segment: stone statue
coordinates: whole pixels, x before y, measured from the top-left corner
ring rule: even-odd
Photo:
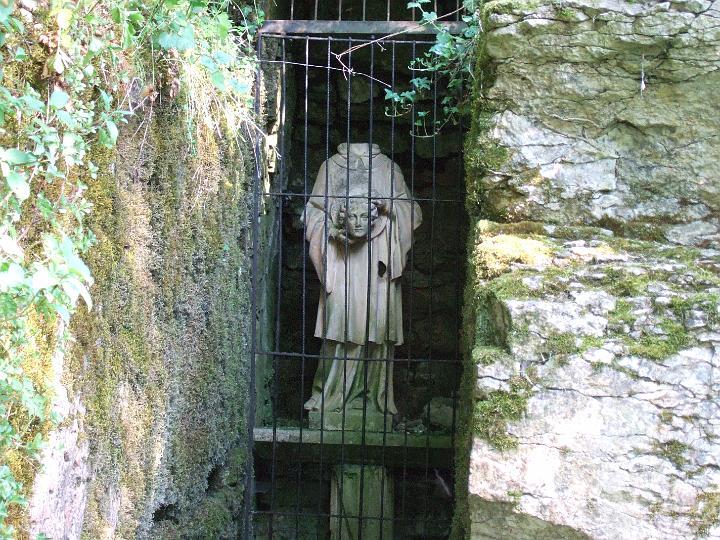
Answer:
[[[309,243],[309,254],[322,285],[315,335],[323,340],[321,357],[313,384],[312,395],[305,405],[311,416],[311,426],[316,423],[322,408],[326,429],[359,429],[357,418],[362,414],[365,399],[365,429],[379,430],[392,427],[383,417],[397,413],[393,392],[393,367],[394,347],[403,343],[401,279],[412,242],[413,231],[421,224],[421,208],[413,200],[398,165],[381,153],[377,144],[340,144],[337,152],[320,167],[310,199],[305,208],[306,238]]]

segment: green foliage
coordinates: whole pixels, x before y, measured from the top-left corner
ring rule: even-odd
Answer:
[[[456,124],[460,116],[468,111],[469,100],[475,54],[480,32],[480,20],[475,0],[465,0],[458,10],[467,26],[460,34],[454,35],[441,25],[441,18],[430,8],[431,0],[418,0],[407,3],[407,9],[419,10],[419,22],[422,26],[431,27],[436,33],[436,41],[425,54],[413,60],[410,66],[411,71],[417,75],[410,80],[410,87],[403,91],[387,88],[385,98],[389,102],[385,113],[390,116],[413,115],[414,135],[428,137],[434,136],[448,123]],[[432,95],[437,91],[441,95],[439,112],[431,109],[423,110],[421,105],[425,98]]]
[[[50,355],[63,352],[70,338],[66,328],[81,299],[90,310],[93,279],[82,257],[93,245],[96,237],[83,222],[93,208],[86,197],[87,186],[97,178],[98,167],[90,158],[92,146],[114,147],[126,117],[162,92],[173,99],[177,94],[182,69],[203,69],[214,86],[230,99],[247,104],[250,98],[249,76],[254,69],[250,42],[262,19],[262,12],[246,7],[232,7],[243,22],[235,26],[228,14],[228,3],[203,0],[167,0],[150,3],[133,0],[53,1],[49,9],[33,13],[37,23],[28,30],[20,19],[13,0],[0,0],[0,265],[0,538],[18,534],[6,518],[26,503],[19,471],[34,463],[48,427],[59,420],[50,412],[50,396],[37,372]],[[144,66],[152,73],[152,82],[141,82]],[[138,98],[138,80],[145,89]]]

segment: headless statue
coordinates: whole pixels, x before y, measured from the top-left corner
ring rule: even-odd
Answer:
[[[310,411],[339,412],[364,408],[367,414],[397,414],[393,391],[393,363],[395,346],[403,344],[401,279],[412,242],[413,231],[421,224],[420,206],[412,199],[399,167],[379,151],[377,144],[340,144],[338,151],[321,166],[305,211],[306,233],[310,256],[322,286],[314,336],[323,340],[321,357],[313,383],[312,395],[304,407]]]

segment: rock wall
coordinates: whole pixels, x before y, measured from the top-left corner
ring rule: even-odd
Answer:
[[[468,197],[475,219],[466,310],[467,371],[464,383],[467,436],[460,442],[460,473],[469,479],[459,490],[458,536],[477,538],[720,538],[720,406],[717,401],[720,360],[719,142],[720,114],[714,104],[720,64],[720,1],[647,2],[561,0],[550,2],[491,1],[481,7],[485,33],[477,75],[476,108],[467,148]]]
[[[632,236],[683,244],[708,245],[718,242],[720,204],[718,128],[720,113],[713,105],[720,76],[718,65],[720,7],[717,2],[692,0],[671,2],[580,1],[524,2],[503,0],[484,3],[485,59],[492,74],[485,73],[486,95],[492,108],[501,112],[491,122],[491,138],[508,152],[508,159],[479,176],[476,188],[482,190],[488,215],[514,220],[527,219],[552,223],[600,224]],[[471,160],[482,162],[482,156],[471,156]]]
[[[99,151],[93,160],[100,165],[99,179],[89,182],[89,196],[95,206],[90,223],[99,241],[90,253],[89,263],[96,281],[93,310],[79,313],[70,326],[76,343],[56,362],[57,408],[65,415],[62,424],[51,435],[34,487],[30,508],[30,533],[56,538],[120,538],[235,538],[240,520],[246,459],[249,350],[249,298],[247,188],[252,155],[237,132],[227,130],[208,113],[199,124],[187,115],[183,95],[173,100],[163,96],[164,103],[154,102],[122,131],[116,153]],[[201,87],[193,100],[200,111],[214,99],[210,87]]]

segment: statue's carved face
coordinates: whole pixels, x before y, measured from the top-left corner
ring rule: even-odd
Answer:
[[[358,205],[351,205],[349,209],[346,212],[346,217],[345,221],[347,236],[350,238],[360,239],[367,236],[370,225],[370,217],[367,205],[356,204]]]
[[[361,239],[366,238],[374,220],[378,216],[377,205],[371,204],[369,209],[367,202],[357,202],[351,204],[340,212],[340,219],[344,223],[347,237],[351,239]]]

